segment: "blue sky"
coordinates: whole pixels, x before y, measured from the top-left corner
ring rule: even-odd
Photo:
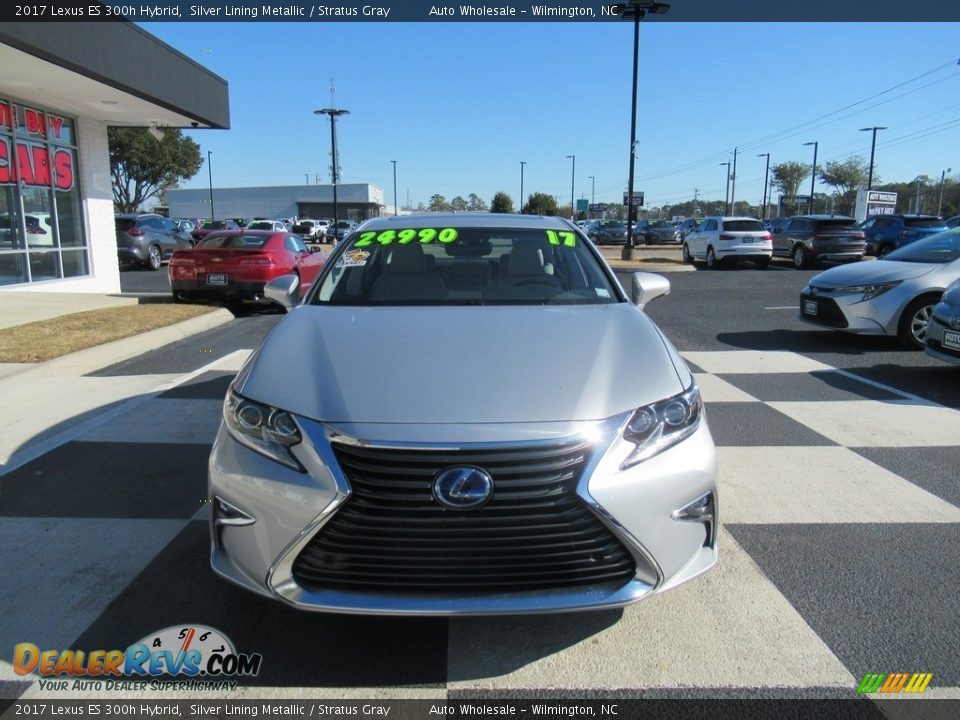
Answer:
[[[621,202],[628,175],[632,36],[630,23],[175,23],[142,23],[145,29],[230,82],[231,130],[189,131],[205,152],[212,149],[214,186],[288,185],[329,181],[330,122],[312,111],[330,105],[330,80],[335,79],[337,105],[352,112],[337,124],[342,183],[368,182],[383,188],[387,204],[393,204],[392,160],[396,160],[399,204],[427,202],[435,192],[451,198],[475,193],[488,202],[499,189],[519,198],[520,161],[526,161],[523,192],[547,192],[569,203],[572,164],[566,155],[576,155],[575,196],[589,198],[594,175],[596,202]],[[908,181],[922,174],[937,178],[950,166],[960,176],[960,54],[955,23],[848,24],[675,23],[646,20],[641,24],[636,189],[645,191],[647,207],[691,200],[696,187],[702,199],[724,198],[725,162],[739,145],[736,197],[759,203],[763,193],[764,153],[771,152],[771,164],[791,160],[811,163],[814,149],[802,143],[818,141],[818,164],[858,154],[869,160],[870,135],[859,127],[887,126],[878,134],[875,171],[885,181]],[[183,187],[207,187],[206,168]]]

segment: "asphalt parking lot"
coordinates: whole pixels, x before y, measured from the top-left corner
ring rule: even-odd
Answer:
[[[672,292],[646,308],[697,374],[720,459],[721,562],[715,570],[693,582],[624,610],[540,617],[432,619],[367,618],[300,613],[239,590],[214,577],[208,566],[204,468],[227,384],[243,360],[282,316],[275,313],[254,314],[94,374],[100,383],[156,379],[153,389],[111,409],[109,415],[79,418],[69,440],[0,477],[0,541],[19,562],[5,574],[15,596],[0,619],[0,646],[29,640],[50,648],[119,648],[164,627],[193,622],[221,629],[241,649],[264,654],[263,672],[245,683],[249,696],[382,697],[596,696],[635,697],[851,697],[867,672],[932,672],[928,697],[960,697],[960,598],[960,552],[955,541],[960,523],[960,493],[954,472],[960,465],[960,370],[898,347],[894,340],[848,336],[805,325],[797,318],[798,291],[815,272],[784,268],[670,272]],[[0,661],[0,697],[51,697]],[[165,273],[123,274],[127,283],[165,280]],[[80,539],[99,548],[93,556],[75,551]]]

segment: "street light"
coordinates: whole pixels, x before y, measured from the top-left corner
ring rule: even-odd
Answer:
[[[336,241],[338,226],[337,228],[338,218],[337,185],[339,178],[339,169],[337,156],[336,135],[336,121],[337,117],[350,113],[349,110],[333,108],[324,108],[326,109],[315,110],[313,114],[324,115],[328,115],[330,119],[331,133],[331,145],[332,163],[331,174],[333,193],[333,223],[334,241]]]
[[[211,159],[212,151],[208,150],[207,152],[208,158],[208,172],[209,192],[210,210],[211,220],[215,220],[213,199],[212,178],[212,163]]]
[[[571,192],[571,216],[570,218],[572,222],[575,217],[574,207],[575,207],[574,187],[575,181],[575,155],[569,155],[565,157],[572,160]]]
[[[649,12],[655,14],[663,14],[669,11],[671,5],[647,0],[631,0],[624,4],[614,7],[621,19],[625,20],[629,19],[633,21],[634,28],[632,93],[630,143],[630,154],[628,188],[628,230],[627,243],[622,252],[622,260],[632,260],[634,243],[634,225],[636,217],[636,210],[634,202],[634,174],[636,139],[636,118],[638,75],[639,43],[639,28],[640,20]]]
[[[939,198],[937,215],[942,217],[942,209],[943,193],[945,176],[947,172],[952,172],[952,168],[947,168],[946,170],[942,171],[941,178],[939,194]]]
[[[817,159],[818,141],[813,141],[811,142],[807,142],[802,145],[807,146],[814,145],[813,165],[812,169],[811,184],[809,210],[810,214],[813,214],[814,210],[814,187],[816,172]]]
[[[393,188],[395,204],[395,217],[398,216],[397,183],[396,178],[396,168],[397,160],[391,160],[393,167]]]
[[[730,215],[729,202],[730,169],[731,162],[727,161],[719,164],[721,166],[726,166],[726,179],[725,202],[725,206],[724,215]]]
[[[524,167],[527,161],[520,161],[520,206],[518,212],[522,214],[523,202],[523,191],[524,171]]]
[[[878,130],[885,130],[888,128],[875,126],[868,128],[861,128],[860,131],[872,131],[871,155],[870,159],[867,190],[872,190],[872,185],[875,152],[876,136]]]
[[[762,154],[758,154],[757,157],[766,157],[765,179],[764,183],[763,200],[761,219],[766,220],[767,198],[770,153],[764,153]]]

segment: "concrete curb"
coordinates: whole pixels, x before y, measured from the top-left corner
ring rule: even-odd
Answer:
[[[161,328],[82,350],[18,370],[4,376],[4,380],[24,381],[29,376],[72,375],[81,376],[150,351],[201,332],[217,327],[234,319],[234,315],[223,307],[212,312]]]

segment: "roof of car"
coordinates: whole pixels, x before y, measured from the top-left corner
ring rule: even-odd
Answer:
[[[487,228],[539,228],[566,230],[573,225],[569,220],[559,217],[523,214],[471,213],[433,213],[375,218],[362,223],[366,229],[382,229],[399,226],[407,228],[449,226]]]
[[[800,215],[792,216],[788,219],[800,218],[816,220],[856,220],[853,218],[848,216],[836,214],[837,215],[823,214],[809,214],[805,215]]]

